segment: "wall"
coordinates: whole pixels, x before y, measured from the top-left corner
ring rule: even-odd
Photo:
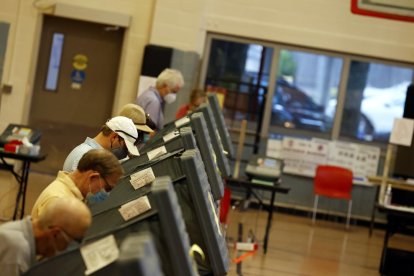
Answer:
[[[0,20],[11,24],[2,83],[11,84],[14,92],[2,96],[0,112],[0,130],[10,122],[26,122],[30,104],[41,22],[41,11],[33,6],[33,2],[42,7],[46,7],[52,3],[66,3],[77,6],[124,13],[132,16],[131,26],[126,32],[115,102],[113,108],[115,112],[124,104],[131,101],[135,98],[142,58],[143,48],[148,43],[171,47],[186,51],[195,51],[203,54],[206,32],[213,32],[306,46],[410,62],[414,62],[414,30],[411,23],[354,15],[350,11],[350,1],[338,0],[293,0],[289,1],[275,0],[259,0],[255,1],[239,0],[178,0],[174,1],[160,0],[121,0],[117,1],[105,0],[68,0],[46,1],[0,0]]]
[[[16,0],[0,0],[0,21],[11,23],[3,75],[1,83],[9,84],[13,86],[12,94],[2,94],[0,113],[0,130],[4,129],[10,122],[23,123],[27,121],[34,78],[42,18],[41,13],[51,13],[50,3],[66,3],[71,5],[127,14],[132,17],[131,25],[126,32],[119,71],[118,84],[116,90],[116,97],[113,107],[114,114],[123,104],[130,102],[135,98],[144,46],[148,43],[155,1],[147,0],[120,0],[116,1],[106,0],[91,0],[87,1],[77,0],[40,1]],[[35,8],[34,2],[38,3]]]
[[[158,0],[151,38],[150,42],[177,47],[188,50],[201,50],[198,44],[203,40],[203,32],[214,32],[258,39],[319,48],[410,62],[414,62],[414,29],[412,23],[355,15],[350,12],[350,0],[292,0],[288,1],[276,0],[259,0],[255,1],[241,0],[219,0],[197,1],[186,0],[176,1],[174,5],[165,0]],[[194,18],[201,14],[200,18]]]
[[[255,0],[177,0],[173,1],[163,0],[54,0],[0,0],[0,20],[11,24],[3,74],[1,83],[13,85],[12,94],[3,94],[0,109],[0,132],[9,122],[22,123],[27,121],[37,58],[42,12],[33,5],[34,1],[39,6],[46,7],[52,3],[66,3],[83,7],[128,14],[132,16],[131,26],[126,32],[116,91],[116,97],[113,108],[114,113],[125,103],[133,101],[137,91],[144,46],[149,43],[175,48],[186,51],[195,51],[202,55],[204,50],[205,36],[207,32],[212,32],[305,46],[409,62],[414,62],[414,29],[411,23],[354,15],[350,13],[350,0]]]
[[[209,32],[302,46],[406,62],[414,63],[414,27],[412,23],[355,15],[350,12],[350,0],[291,0],[287,1],[277,0],[259,0],[255,1],[241,0],[219,0],[197,1],[186,0],[176,1],[158,0],[151,35],[151,43],[180,48],[186,50],[194,50],[203,55],[204,49],[205,34]],[[284,182],[293,189],[288,195],[277,196],[279,204],[294,205],[307,209],[312,206],[312,180],[286,176]],[[354,192],[354,216],[367,219],[370,217],[376,190],[357,186]],[[340,212],[344,211],[344,206],[333,205],[333,209]],[[325,209],[325,203],[321,201],[321,208]]]

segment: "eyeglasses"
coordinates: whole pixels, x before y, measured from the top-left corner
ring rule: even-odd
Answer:
[[[100,175],[100,179],[101,177],[104,181],[105,185],[104,184],[104,189],[106,192],[110,192],[111,191],[113,187],[107,182],[106,178]]]
[[[63,229],[61,228],[59,228],[63,238],[64,238],[67,243],[70,243],[71,241],[75,241],[76,243],[81,244],[82,242],[82,238],[76,238],[72,236]]]

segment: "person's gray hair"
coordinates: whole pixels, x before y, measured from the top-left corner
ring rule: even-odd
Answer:
[[[172,89],[178,86],[178,87],[182,88],[184,85],[184,80],[183,76],[181,72],[175,69],[166,68],[158,76],[156,82],[156,87],[161,87],[165,85]]]

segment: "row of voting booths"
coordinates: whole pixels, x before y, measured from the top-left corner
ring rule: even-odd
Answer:
[[[68,250],[52,258],[33,267],[25,275],[45,275],[49,272],[56,272],[60,275],[184,275],[226,275],[229,267],[228,249],[219,221],[218,205],[224,193],[223,178],[230,175],[229,157],[234,155],[234,150],[215,94],[209,94],[207,102],[190,115],[167,125],[148,141],[140,151],[140,155],[123,163],[125,174],[110,194],[108,199],[90,206],[93,217],[92,224],[81,245],[71,245]]]

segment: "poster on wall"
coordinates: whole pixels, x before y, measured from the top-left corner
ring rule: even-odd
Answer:
[[[406,146],[411,146],[414,127],[414,120],[405,118],[396,118],[394,119],[393,128],[390,137],[389,142],[392,144]]]
[[[79,90],[81,89],[86,77],[86,73],[85,71],[88,66],[88,58],[86,55],[82,54],[76,54],[73,58],[73,64],[72,62],[73,69],[71,73],[71,88],[75,90]]]
[[[329,149],[328,159],[327,160],[327,164],[335,166],[339,166],[352,170],[354,165],[354,161],[356,157],[357,153],[358,150],[357,145],[350,143],[335,141],[336,142],[331,142]]]
[[[284,159],[283,173],[314,177],[316,169],[318,165],[326,164],[348,168],[353,171],[354,178],[364,179],[368,176],[377,174],[380,155],[380,147],[369,146],[337,141],[332,141],[316,138],[310,140],[290,137],[284,137],[282,141],[278,140],[268,140],[267,153],[269,157]]]
[[[379,161],[380,153],[380,149],[379,147],[360,145],[359,144],[357,153],[354,162],[352,170],[353,172],[354,178],[364,178],[367,176],[377,175],[377,170]]]
[[[282,159],[282,140],[274,139],[268,139],[267,143],[266,156],[277,159]]]

